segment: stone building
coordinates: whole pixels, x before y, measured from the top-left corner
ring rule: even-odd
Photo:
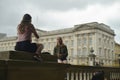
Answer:
[[[115,51],[114,49],[115,57],[115,66],[120,66],[120,44],[119,43],[115,43]]]
[[[105,66],[112,66],[113,63],[115,58],[114,53],[113,55],[114,51],[115,43],[114,38],[115,34],[113,30],[108,26],[102,23],[92,22],[93,23],[88,23],[75,25],[75,26],[71,28],[67,28],[58,30],[49,31],[45,31],[37,29],[38,33],[39,33],[40,39],[37,41],[44,44],[44,51],[51,52],[49,53],[53,54],[53,50],[55,45],[56,45],[56,39],[57,37],[61,37],[63,38],[63,42],[67,45],[69,54],[68,57],[68,62],[72,64],[84,65],[88,65],[90,62],[89,55],[91,54],[91,50],[92,50],[92,54],[96,55],[95,56],[95,62],[100,63],[98,64],[102,63]],[[10,50],[14,50],[14,47],[17,37],[7,37],[0,40],[0,47],[1,51]],[[33,42],[36,42],[35,38],[33,36]]]

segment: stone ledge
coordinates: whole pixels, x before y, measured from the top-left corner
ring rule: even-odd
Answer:
[[[34,60],[33,57],[34,53],[32,53],[21,51],[2,51],[4,52],[0,52],[0,60]],[[41,56],[43,59],[43,61],[48,62],[57,62],[57,57],[49,54],[42,54]]]
[[[64,77],[67,75],[65,75],[67,67],[69,66],[68,64],[64,64],[52,63],[41,63],[34,61],[28,61],[10,60],[6,61],[4,60],[0,60],[0,80],[64,80]]]

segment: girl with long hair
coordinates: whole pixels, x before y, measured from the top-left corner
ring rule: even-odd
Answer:
[[[67,63],[67,59],[68,53],[67,47],[63,42],[62,38],[60,37],[58,37],[57,40],[57,44],[54,49],[54,55],[58,57],[58,63]]]
[[[43,45],[42,44],[32,43],[32,32],[34,34],[35,38],[39,39],[39,36],[36,31],[34,25],[30,22],[32,22],[32,18],[29,14],[25,14],[23,17],[22,21],[21,22],[18,26],[17,28],[17,32],[18,38],[16,43],[15,50],[20,51],[25,51],[33,53],[35,53],[35,55],[33,57],[36,59],[41,61],[42,60],[40,54],[41,56],[41,52],[43,48]]]

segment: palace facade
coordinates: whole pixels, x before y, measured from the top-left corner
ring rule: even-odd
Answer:
[[[36,41],[43,44],[44,46],[44,51],[51,52],[49,53],[53,54],[53,50],[56,44],[56,41],[57,37],[62,37],[63,39],[64,44],[68,45],[67,46],[69,55],[68,56],[68,62],[72,64],[83,65],[89,65],[89,60],[90,62],[89,56],[90,54],[94,54],[95,56],[95,62],[96,62],[103,65],[104,66],[112,66],[115,60],[115,56],[114,51],[115,43],[114,38],[115,34],[114,32],[109,26],[102,23],[94,22],[90,23],[88,23],[75,25],[75,26],[71,28],[67,28],[58,30],[49,31],[45,31],[37,29],[38,35],[39,33],[40,39],[37,41],[33,36],[33,42],[37,42]],[[15,36],[13,37],[7,37],[0,39],[0,51],[13,50],[16,42],[17,37]]]
[[[115,57],[115,66],[120,66],[120,44],[116,43],[115,44],[115,51],[114,49]]]

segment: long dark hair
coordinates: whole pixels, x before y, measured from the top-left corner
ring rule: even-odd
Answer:
[[[20,22],[22,23],[20,23],[18,28],[19,32],[23,34],[25,31],[25,26],[27,26],[31,25],[31,21],[32,17],[28,14],[25,14],[23,17],[22,21]]]

